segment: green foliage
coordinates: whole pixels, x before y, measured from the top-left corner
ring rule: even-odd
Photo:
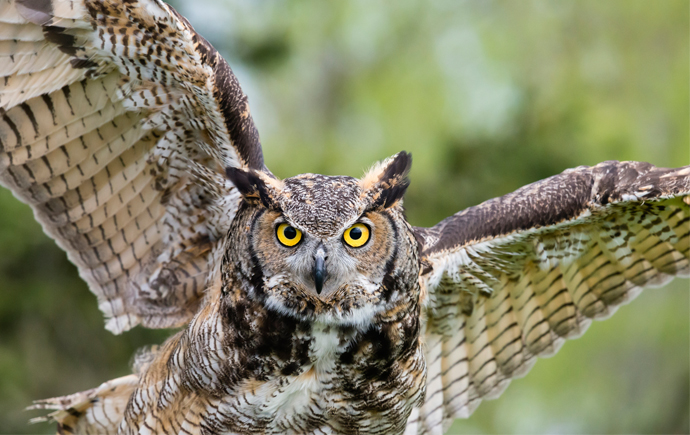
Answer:
[[[374,162],[404,149],[413,153],[412,184],[405,200],[412,225],[428,226],[461,209],[572,167],[610,159],[649,161],[659,166],[680,166],[690,164],[689,4],[686,0],[530,1],[457,1],[451,0],[378,2],[355,0],[349,2],[213,0],[190,2],[175,1],[174,6],[227,57],[243,85],[262,136],[267,164],[281,178],[304,172],[357,175]],[[517,380],[498,401],[484,403],[469,420],[456,422],[451,433],[688,433],[690,296],[686,279],[664,289],[648,291],[605,323],[595,323],[583,339],[569,343],[552,359],[539,362],[525,380]],[[95,300],[63,254],[33,220],[29,209],[0,189],[0,432],[51,432],[50,427],[25,425],[31,414],[20,411],[34,399],[76,392],[128,373],[128,360],[138,346],[161,342],[170,332],[137,329],[116,337],[105,331]]]

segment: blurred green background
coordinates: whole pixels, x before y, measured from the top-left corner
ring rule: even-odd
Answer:
[[[402,150],[413,152],[412,184],[406,197],[407,215],[414,225],[428,226],[461,209],[577,165],[591,165],[607,159],[648,161],[662,167],[690,164],[689,34],[690,6],[689,0],[467,1],[357,1],[177,0],[173,4],[227,58],[247,92],[262,139],[267,165],[281,178],[305,172],[359,176],[373,162]],[[690,400],[690,296],[688,280],[678,280],[665,288],[648,291],[605,323],[596,322],[582,339],[567,343],[556,357],[539,362],[525,379],[514,381],[500,399],[482,404],[470,419],[455,422],[450,433],[688,433]],[[28,208],[0,189],[0,433],[51,433],[50,425],[27,426],[27,419],[40,413],[21,411],[34,399],[72,393],[128,373],[128,361],[137,347],[162,341],[170,332],[136,329],[116,337],[105,330],[95,300],[63,253],[41,231]]]

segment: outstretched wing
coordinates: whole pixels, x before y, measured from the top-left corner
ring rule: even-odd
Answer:
[[[420,281],[427,291],[425,310],[428,375],[426,401],[422,408],[415,410],[408,423],[408,433],[438,433],[455,418],[468,417],[482,400],[499,397],[512,378],[525,375],[538,357],[554,355],[566,339],[580,336],[594,319],[606,318],[641,292],[642,288],[663,285],[674,276],[689,277],[690,267],[690,168],[664,169],[637,162],[605,162],[593,167],[579,167],[524,187],[515,192],[462,211],[431,228],[415,228],[425,269]]]
[[[33,208],[36,218],[66,252],[99,300],[99,306],[109,320],[106,327],[117,334],[140,323],[151,328],[177,326],[189,320],[198,307],[216,242],[226,233],[240,197],[222,175],[222,169],[229,166],[264,169],[261,147],[246,99],[226,62],[175,10],[158,0],[0,0],[0,182]]]

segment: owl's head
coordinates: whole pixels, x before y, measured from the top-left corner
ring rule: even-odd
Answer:
[[[326,323],[353,324],[366,322],[378,313],[387,311],[415,297],[419,269],[414,236],[402,213],[402,198],[409,183],[407,176],[411,163],[411,156],[403,151],[376,166],[361,179],[343,176],[304,174],[280,181],[266,173],[228,167],[227,175],[243,196],[231,233],[234,249],[229,250],[225,262],[226,276],[232,283],[228,287],[239,285],[249,298],[261,301],[267,308],[301,319],[322,321]]]

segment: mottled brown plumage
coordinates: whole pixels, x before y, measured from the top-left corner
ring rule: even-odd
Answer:
[[[453,418],[468,417],[481,400],[497,397],[514,377],[525,375],[538,357],[555,353],[565,339],[581,335],[593,319],[604,319],[642,290],[690,273],[690,168],[664,169],[637,162],[605,162],[597,166],[576,168],[461,212],[430,228],[411,228],[401,211],[412,157],[403,152],[375,166],[361,179],[305,174],[279,181],[264,165],[260,143],[244,94],[226,62],[178,13],[156,0],[0,0],[0,107],[0,182],[33,208],[45,231],[63,247],[97,297],[109,329],[118,334],[139,324],[152,328],[187,325],[163,344],[136,355],[132,375],[110,381],[93,390],[35,403],[35,408],[50,409],[61,433],[184,434],[239,433],[441,434]]]

